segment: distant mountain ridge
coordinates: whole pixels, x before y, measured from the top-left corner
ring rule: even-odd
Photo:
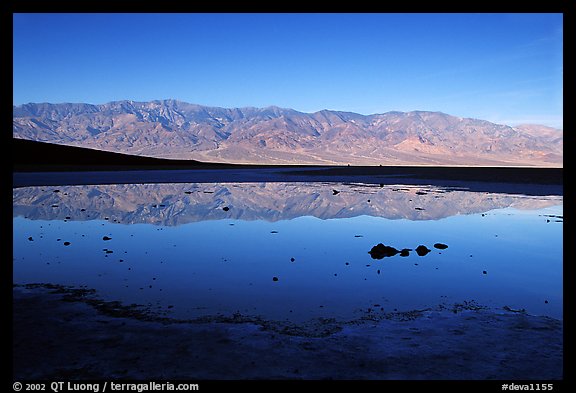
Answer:
[[[94,148],[108,151],[162,158],[187,159],[210,162],[269,164],[368,165],[525,165],[561,167],[563,160],[563,131],[544,126],[528,125],[512,127],[469,118],[461,118],[438,112],[414,111],[364,115],[348,112],[324,110],[312,114],[274,106],[263,108],[224,108],[203,106],[170,99],[146,102],[116,101],[101,105],[32,103],[13,107],[13,134],[15,138]]]

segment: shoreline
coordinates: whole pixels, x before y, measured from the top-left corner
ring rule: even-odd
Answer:
[[[269,168],[213,169],[185,169],[111,171],[13,172],[13,188],[33,186],[98,185],[109,184],[197,183],[234,183],[297,182],[354,183],[386,185],[395,185],[399,184],[429,186],[463,189],[468,191],[534,195],[563,195],[563,170],[544,168],[499,168],[379,167],[357,167],[283,168],[267,167]]]
[[[317,380],[330,379],[347,380],[475,380],[479,379],[536,380],[558,380],[563,378],[563,321],[547,317],[540,317],[509,309],[495,311],[475,306],[444,310],[416,310],[377,320],[366,318],[349,322],[321,321],[304,329],[288,328],[273,321],[257,320],[235,316],[231,318],[181,321],[155,317],[140,309],[98,299],[92,290],[46,284],[13,286],[13,378],[18,379],[116,379],[249,380],[274,379]]]

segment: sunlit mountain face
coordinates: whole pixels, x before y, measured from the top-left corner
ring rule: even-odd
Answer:
[[[313,113],[305,113],[278,107],[256,108],[229,108],[209,107],[172,100],[146,102],[120,101],[101,105],[81,104],[28,104],[13,107],[13,136],[17,138],[94,148],[109,151],[164,158],[191,159],[209,162],[268,164],[433,165],[516,165],[561,167],[563,156],[563,131],[536,125],[508,126],[477,119],[455,117],[441,112],[412,111],[365,115],[347,112],[325,110]]]

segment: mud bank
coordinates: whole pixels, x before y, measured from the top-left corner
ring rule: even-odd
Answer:
[[[148,314],[137,307],[102,301],[90,290],[65,290],[59,286],[18,286],[13,289],[13,374],[15,379],[143,379],[224,380],[289,379],[320,380],[327,379],[350,380],[480,380],[488,379],[513,380],[554,380],[563,378],[563,321],[545,317],[532,316],[511,309],[491,310],[480,307],[425,310],[401,313],[382,318],[365,318],[353,321],[318,320],[301,327],[288,327],[279,323],[237,316],[230,318],[216,318],[192,321],[180,321]]]

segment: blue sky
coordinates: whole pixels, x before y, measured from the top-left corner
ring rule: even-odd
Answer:
[[[365,114],[418,110],[440,111],[457,116],[478,118],[509,125],[533,123],[563,128],[563,14],[516,14],[14,14],[13,43],[13,104],[18,105],[30,102],[83,102],[97,104],[126,99],[138,101],[172,98],[203,105],[226,107],[266,106],[273,105],[309,112],[327,109],[350,111]]]

